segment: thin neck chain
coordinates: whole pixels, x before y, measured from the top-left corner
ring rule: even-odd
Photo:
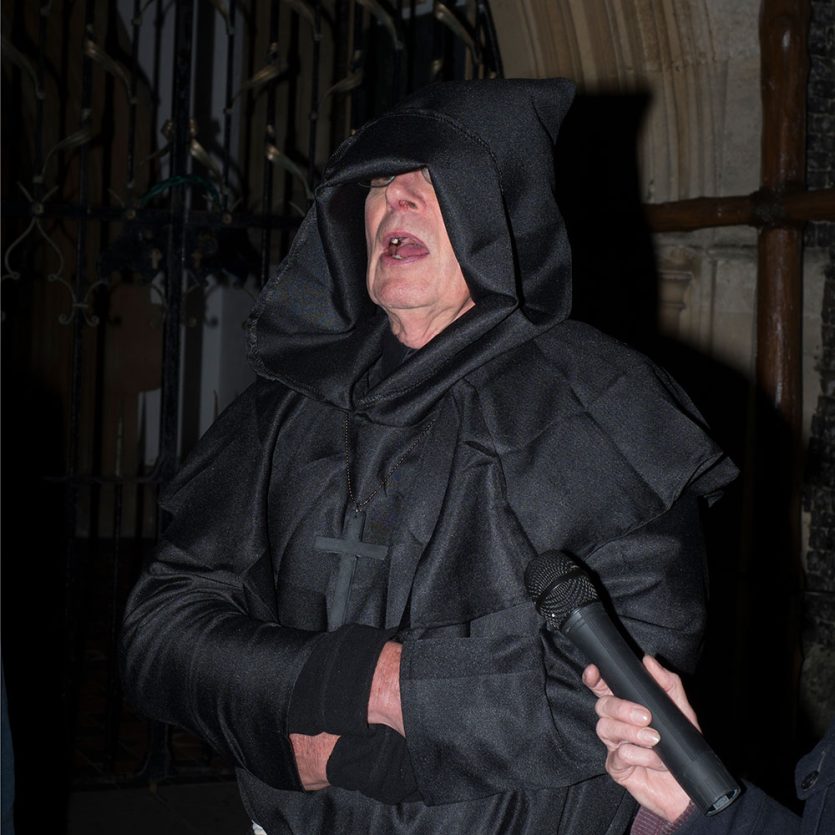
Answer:
[[[349,413],[345,412],[344,419],[345,465],[348,495],[355,508],[355,512],[359,513],[367,506],[380,490],[385,488],[392,475],[406,459],[424,437],[428,435],[438,417],[432,419],[413,441],[384,476],[373,491],[363,499],[357,499],[353,491],[351,475],[350,434]]]

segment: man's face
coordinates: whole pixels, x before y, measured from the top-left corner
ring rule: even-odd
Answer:
[[[449,239],[435,192],[425,168],[395,176],[389,183],[387,177],[373,182],[365,203],[365,226],[368,258],[367,287],[370,298],[393,318],[427,316],[441,326],[432,329],[437,333],[474,304]]]

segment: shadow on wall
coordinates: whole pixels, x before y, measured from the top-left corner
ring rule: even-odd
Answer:
[[[658,285],[653,247],[642,211],[637,155],[637,136],[650,102],[649,94],[613,95],[581,95],[577,96],[562,126],[555,154],[557,199],[563,212],[571,241],[574,275],[574,318],[589,322],[606,332],[645,350],[655,336]]]
[[[15,812],[18,835],[39,832],[63,832],[70,755],[66,719],[70,711],[65,661],[67,645],[66,621],[64,511],[63,484],[48,480],[63,467],[61,400],[37,382],[3,369],[2,473],[2,655],[15,760]]]
[[[761,728],[770,726],[771,735],[793,740],[791,616],[776,616],[790,581],[779,562],[782,551],[773,541],[766,555],[762,554],[763,533],[752,521],[750,485],[768,484],[768,469],[779,472],[768,449],[784,434],[769,405],[756,396],[746,377],[681,343],[662,337],[658,330],[659,277],[652,238],[644,216],[638,166],[637,137],[651,100],[648,93],[628,94],[578,95],[564,123],[556,149],[557,197],[567,225],[572,248],[574,280],[574,316],[642,350],[676,377],[703,413],[712,435],[742,470],[740,478],[706,516],[710,586],[709,626],[706,643],[696,680],[688,683],[708,738],[737,774],[753,779],[782,798],[794,799],[791,774],[779,761],[780,755],[793,764],[792,755],[765,750]],[[787,518],[787,495],[778,489],[763,488],[757,513],[759,519]],[[755,446],[752,437],[751,414],[757,413],[760,424]],[[773,698],[763,699],[762,692],[772,692]]]

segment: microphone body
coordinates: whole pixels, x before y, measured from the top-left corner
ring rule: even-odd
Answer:
[[[662,761],[700,810],[710,816],[728,806],[740,794],[740,787],[698,730],[681,712],[651,676],[616,627],[605,609],[587,572],[572,559],[558,552],[549,552],[533,560],[526,571],[527,589],[550,630],[559,629],[600,671],[615,696],[646,706],[652,714],[652,725],[659,733],[661,738],[655,749]]]

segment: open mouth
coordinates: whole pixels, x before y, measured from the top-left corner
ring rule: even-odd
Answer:
[[[413,236],[403,233],[396,233],[388,237],[385,255],[397,261],[401,261],[424,256],[428,254],[429,250],[421,240]]]

